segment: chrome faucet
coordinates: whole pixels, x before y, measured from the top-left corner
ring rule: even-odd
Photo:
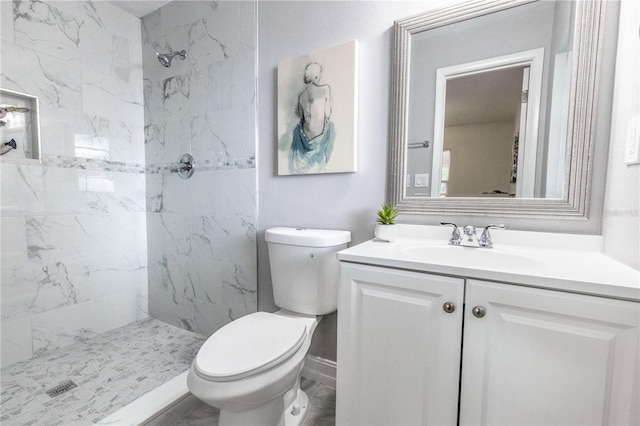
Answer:
[[[504,225],[498,225],[490,224],[485,227],[480,237],[478,237],[476,228],[472,225],[468,225],[463,228],[463,235],[461,235],[458,227],[455,223],[441,222],[441,225],[453,226],[453,230],[449,242],[450,245],[458,245],[468,247],[491,248],[493,247],[490,234],[488,229],[505,229]]]
[[[443,226],[453,226],[453,230],[451,236],[449,240],[449,244],[452,245],[460,245],[461,239],[461,237],[457,224],[453,223],[445,222],[441,222],[439,223]]]
[[[490,237],[489,229],[505,229],[505,225],[503,224],[498,225],[490,224],[485,227],[483,231],[479,240],[479,246],[481,247],[488,248],[492,248],[493,244],[491,240],[491,235]]]
[[[470,247],[481,247],[477,236],[476,229],[473,225],[468,225],[463,228],[464,235],[460,244],[461,246]]]

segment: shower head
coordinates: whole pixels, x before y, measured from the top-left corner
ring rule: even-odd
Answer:
[[[170,67],[171,65],[172,60],[174,56],[178,56],[182,59],[184,60],[186,55],[186,51],[184,50],[180,50],[182,51],[174,51],[164,54],[157,52],[156,53],[159,62],[165,67]]]

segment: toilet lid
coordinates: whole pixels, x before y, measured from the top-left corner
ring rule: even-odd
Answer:
[[[220,329],[211,336],[207,340],[198,352],[195,362],[195,367],[200,374],[213,381],[227,381],[236,380],[253,375],[268,369],[282,362],[292,356],[302,344],[306,336],[306,328],[303,323],[290,318],[263,312],[257,312],[233,321]]]

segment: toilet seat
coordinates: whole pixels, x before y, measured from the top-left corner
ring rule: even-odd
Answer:
[[[194,364],[198,375],[207,380],[216,381],[230,381],[237,380],[257,374],[281,363],[291,357],[302,345],[306,336],[306,327],[304,323],[291,318],[264,312],[257,312],[238,319],[226,325],[209,337],[199,351]]]

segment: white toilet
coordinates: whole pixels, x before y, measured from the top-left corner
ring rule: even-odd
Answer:
[[[202,346],[188,374],[187,384],[192,394],[204,402],[220,409],[219,425],[301,425],[308,411],[308,397],[300,388],[300,374],[315,328],[323,315],[336,311],[339,277],[339,265],[335,253],[345,248],[352,237],[348,231],[305,229],[278,227],[266,230],[265,237],[268,247],[275,304],[282,309],[274,313],[257,312],[235,320],[215,332]]]

